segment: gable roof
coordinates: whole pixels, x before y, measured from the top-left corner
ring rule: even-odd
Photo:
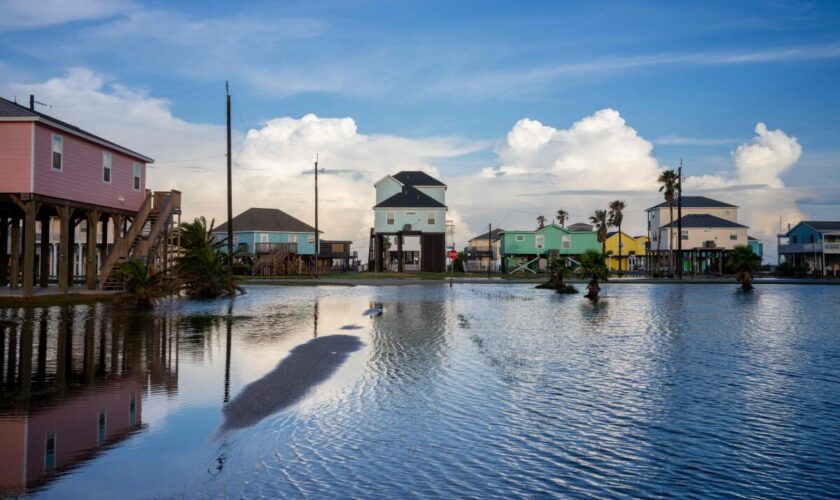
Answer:
[[[505,232],[501,228],[497,228],[492,230],[489,237],[494,241],[498,241],[501,237],[501,233]],[[488,233],[486,232],[470,239],[470,242],[478,240],[486,241],[488,238]]]
[[[674,227],[679,227],[680,221],[683,228],[711,227],[718,228],[747,228],[747,226],[718,217],[706,214],[690,214],[684,216],[680,219],[672,222],[672,223],[661,226],[661,228]]]
[[[154,163],[153,159],[124,147],[86,131],[76,126],[60,120],[40,112],[31,110],[29,108],[0,97],[0,122],[7,121],[30,121],[39,122],[65,131],[88,140],[108,147],[132,157],[139,159],[146,163]]]
[[[611,238],[619,233],[617,232],[619,231],[609,231],[607,234],[607,239]],[[635,240],[637,237],[629,235],[629,234],[623,231],[620,233],[625,237]]]
[[[415,188],[410,186],[404,186],[401,191],[374,206],[374,208],[446,208],[446,206]]]
[[[682,208],[739,208],[735,205],[733,205],[706,197],[702,196],[682,196]],[[663,202],[648,209],[645,211],[649,211],[660,208],[667,208],[668,206],[667,202],[663,201]],[[675,200],[674,208],[678,207]]]
[[[391,176],[399,182],[406,186],[435,186],[446,187],[446,185],[440,181],[421,171],[401,171]]]
[[[314,233],[315,229],[311,226],[288,214],[278,209],[266,208],[251,208],[234,217],[232,221],[234,232],[252,232],[256,231],[277,232],[291,232]],[[212,233],[227,232],[227,224],[226,222],[213,229]]]
[[[802,221],[799,223],[810,226],[820,232],[825,231],[840,231],[840,221]]]

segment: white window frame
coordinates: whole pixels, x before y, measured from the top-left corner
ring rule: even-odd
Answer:
[[[535,238],[535,247],[538,249],[544,249],[545,247],[545,239],[544,235],[536,235]]]
[[[259,242],[262,243],[269,243],[269,234],[267,233],[260,233],[259,236]]]
[[[735,232],[731,233],[730,234],[730,241],[736,241],[738,240],[738,236],[737,233],[733,233]]]
[[[315,235],[308,235],[308,240],[307,240],[309,244],[315,244]]]
[[[58,134],[52,134],[51,139],[51,151],[52,153],[50,161],[52,170],[59,172],[63,171],[63,146],[64,142],[62,136]],[[59,153],[59,166],[57,169],[55,166],[55,161],[54,159],[55,153]],[[56,147],[57,142],[60,147],[56,148]],[[55,150],[59,148],[59,152]]]
[[[113,158],[111,153],[107,151],[103,151],[102,159],[103,171],[103,175],[102,179],[104,184],[112,184],[113,178]],[[107,181],[106,178],[106,171],[107,173]]]
[[[287,241],[289,243],[298,243],[298,235],[296,234],[290,234],[289,236],[288,234]]]
[[[133,171],[132,186],[133,190],[139,192],[142,186],[142,168],[140,162],[133,162]]]
[[[432,226],[436,225],[436,212],[434,211],[428,211],[427,214],[427,225]]]
[[[561,249],[567,250],[571,248],[571,236],[569,235],[562,235],[561,238]]]
[[[515,235],[515,240],[518,242],[524,242],[525,238],[524,239],[524,235]]]
[[[388,211],[390,212],[386,212],[386,225],[394,225],[395,223],[395,212],[393,211]]]
[[[689,238],[689,231],[687,230],[682,230],[681,238],[683,241],[687,241]]]

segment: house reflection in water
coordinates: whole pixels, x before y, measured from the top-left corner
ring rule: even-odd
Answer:
[[[156,318],[113,309],[108,305],[0,310],[0,496],[29,491],[45,484],[57,475],[83,463],[142,429],[142,395],[148,392],[177,393],[179,331],[176,323],[165,318]]]

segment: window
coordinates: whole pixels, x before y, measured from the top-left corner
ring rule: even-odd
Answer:
[[[571,239],[570,235],[563,235],[561,239],[561,248],[567,250],[571,248]]]
[[[260,233],[260,243],[268,243],[269,241],[269,234],[267,233]]]
[[[730,233],[730,235],[729,239],[732,241],[736,241],[738,238],[737,233]]]
[[[651,240],[655,242],[656,240],[657,242],[657,235],[655,232],[653,235],[652,233],[652,237]]]
[[[340,243],[333,243],[331,246],[331,252],[334,253],[343,253],[344,251],[344,244]]]
[[[110,152],[103,152],[103,182],[110,184],[111,182],[112,160],[112,156]]]
[[[44,467],[46,474],[54,471],[55,467],[56,445],[56,439],[54,434],[48,434],[46,439],[45,448],[45,456]]]
[[[140,191],[141,187],[141,167],[140,163],[136,162],[133,165],[133,191]]]
[[[53,170],[61,171],[63,168],[63,136],[53,134],[52,137],[52,166]]]
[[[130,398],[129,413],[129,425],[133,427],[136,423],[136,395],[133,391]]]
[[[436,223],[436,213],[432,211],[431,211],[427,213],[427,224],[430,225],[435,225]]]
[[[315,236],[313,235],[309,235],[308,238],[308,243],[310,244],[314,244],[315,242]]]
[[[681,234],[681,238],[684,242],[685,241],[689,239],[689,234],[688,230],[683,230]]]
[[[298,235],[288,235],[288,242],[291,243],[297,243],[298,241]]]
[[[515,239],[516,239],[517,242],[524,242],[524,235],[516,235]]]
[[[810,237],[810,243],[814,243],[815,241],[815,239],[813,234],[811,234]]]
[[[389,225],[394,225],[395,223],[395,212],[386,212],[386,224]]]
[[[543,249],[544,247],[544,235],[536,235],[535,240],[535,245],[537,249]]]

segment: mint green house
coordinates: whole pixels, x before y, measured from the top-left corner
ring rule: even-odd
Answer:
[[[572,263],[576,262],[576,257],[582,255],[585,251],[590,249],[600,251],[601,247],[595,231],[574,231],[555,224],[551,224],[540,229],[529,231],[512,231],[506,230],[502,233],[501,242],[502,266],[504,272],[510,273],[521,271],[536,273],[546,269],[548,256],[553,252],[562,257],[567,257]]]

